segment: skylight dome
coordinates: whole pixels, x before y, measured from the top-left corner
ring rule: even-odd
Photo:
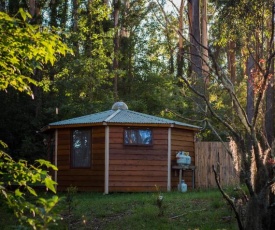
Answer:
[[[117,102],[113,104],[112,109],[113,110],[119,110],[117,109],[124,110],[128,110],[128,106],[123,102]]]

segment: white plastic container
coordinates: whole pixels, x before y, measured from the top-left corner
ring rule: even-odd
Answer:
[[[187,185],[184,181],[183,179],[179,185],[178,183],[178,190],[181,192],[187,192]]]
[[[180,165],[190,165],[191,163],[191,157],[190,157],[188,152],[180,151],[179,151],[176,156],[177,159],[177,163]]]

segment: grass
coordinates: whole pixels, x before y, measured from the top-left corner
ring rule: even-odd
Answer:
[[[157,201],[158,193],[116,193],[105,195],[98,193],[78,193],[74,194],[70,202],[66,201],[66,194],[59,194],[60,197],[64,197],[59,207],[62,211],[63,219],[58,226],[50,229],[97,229],[112,230],[117,229],[121,230],[126,229],[136,230],[147,229],[180,229],[193,230],[197,229],[204,230],[222,229],[233,230],[237,229],[236,222],[233,213],[223,199],[218,190],[202,190],[200,191],[189,191],[185,193],[177,192],[162,193],[163,197],[163,201],[161,207],[157,205]],[[5,229],[11,229],[14,222],[9,222],[11,213],[5,213],[5,223],[0,225],[5,226]],[[68,215],[68,203],[72,209],[70,215]],[[0,216],[3,212],[0,206]]]

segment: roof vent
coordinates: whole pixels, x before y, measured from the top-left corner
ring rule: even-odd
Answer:
[[[113,110],[119,110],[117,109],[124,110],[128,110],[128,106],[123,102],[117,102],[113,104],[112,109]]]

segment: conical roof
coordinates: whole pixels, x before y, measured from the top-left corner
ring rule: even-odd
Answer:
[[[172,120],[150,115],[129,110],[126,104],[124,105],[120,104],[120,105],[114,107],[115,103],[110,111],[109,110],[97,113],[65,120],[60,121],[51,123],[46,127],[42,128],[44,130],[56,128],[71,127],[78,127],[82,125],[84,126],[105,125],[119,125],[117,124],[126,125],[144,125],[151,126],[149,125],[168,126],[176,126],[188,129],[196,130],[200,130],[200,127],[181,122]]]

